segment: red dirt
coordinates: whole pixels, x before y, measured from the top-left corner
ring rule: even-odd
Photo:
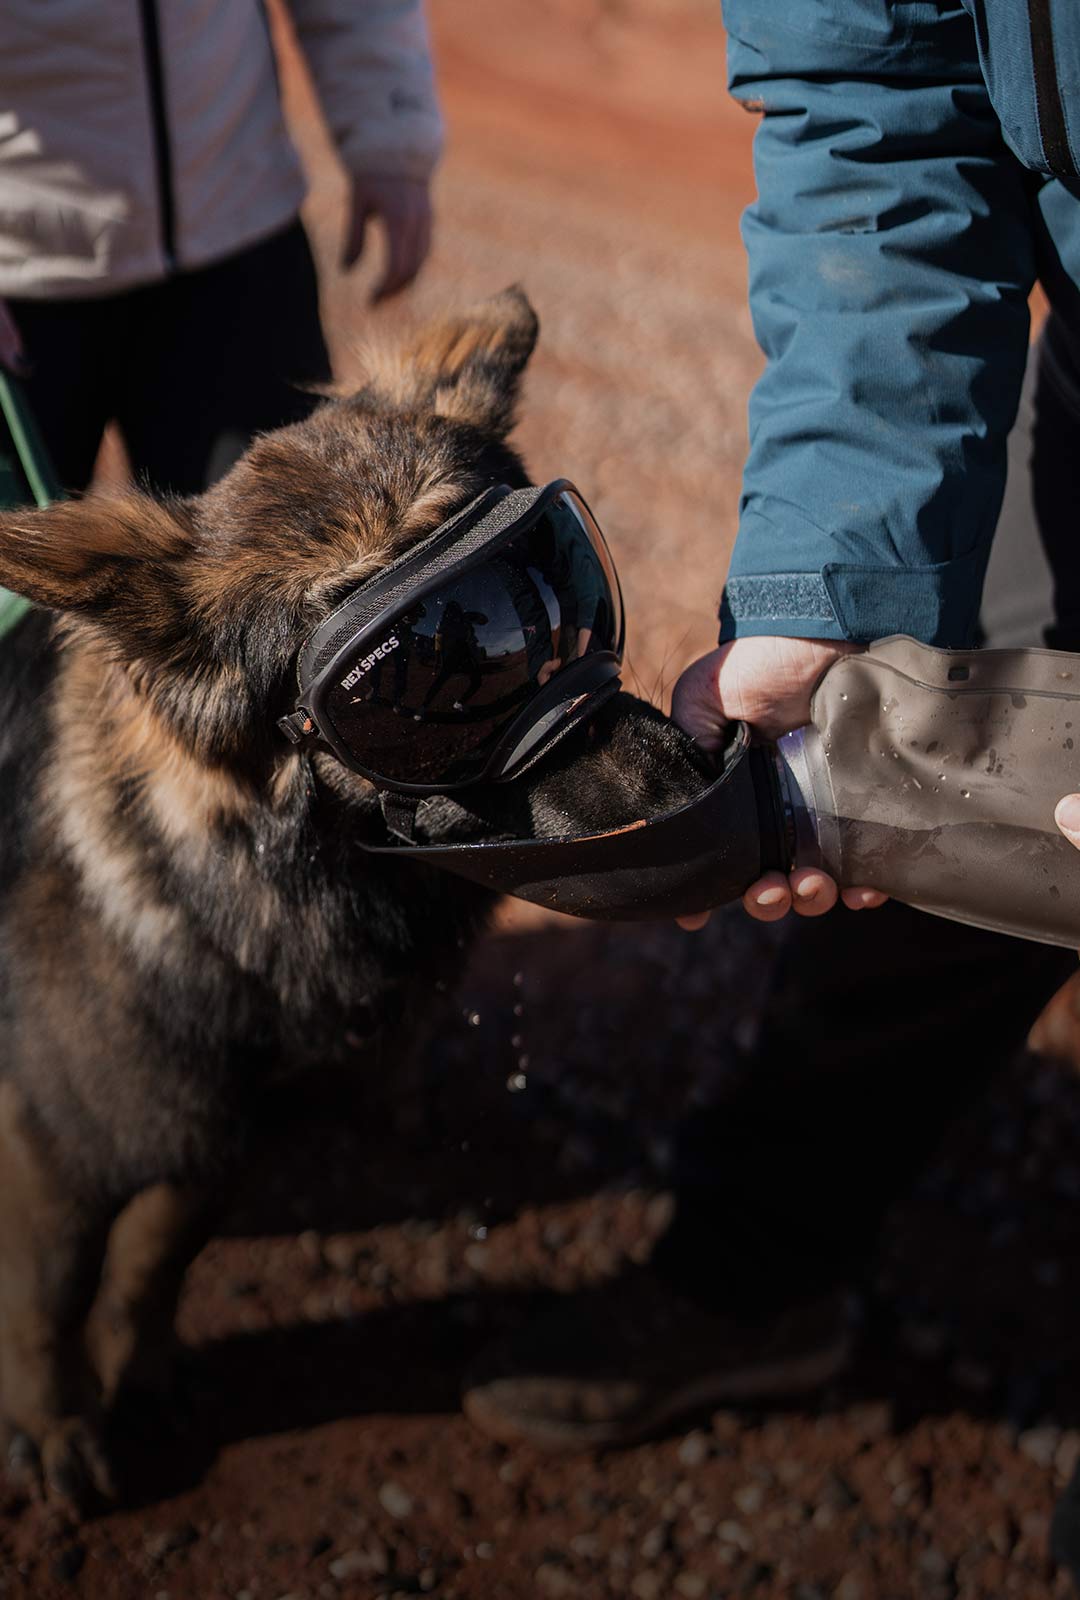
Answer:
[[[461,1017],[412,1085],[358,1085],[353,1106],[286,1108],[253,1160],[229,1225],[193,1267],[180,1318],[185,1350],[175,1416],[130,1418],[124,1451],[128,1507],[76,1529],[0,1493],[0,1596],[102,1600],[355,1600],[377,1594],[431,1593],[443,1600],[525,1600],[534,1596],[789,1600],[1041,1600],[1070,1591],[1045,1557],[1050,1510],[1080,1453],[1079,1084],[1051,1068],[1018,1067],[895,1212],[863,1352],[850,1376],[809,1408],[706,1415],[694,1431],[618,1454],[561,1463],[486,1443],[458,1415],[460,1373],[488,1338],[533,1317],[544,1295],[597,1280],[644,1254],[660,1223],[670,1124],[731,1069],[732,1045],[753,1023],[774,940],[726,917],[693,940],[667,926],[601,930],[513,911],[478,952],[461,993]],[[452,146],[439,183],[439,250],[412,304],[367,319],[355,284],[333,272],[341,190],[299,74],[289,72],[290,101],[315,180],[309,215],[325,270],[325,312],[343,375],[357,369],[353,341],[430,308],[524,281],[545,323],[520,432],[536,476],[567,472],[588,492],[613,540],[629,596],[632,665],[651,692],[713,638],[713,608],[734,523],[746,395],[758,362],[745,307],[736,215],[750,193],[750,119],[723,99],[723,42],[713,0],[433,0]]]

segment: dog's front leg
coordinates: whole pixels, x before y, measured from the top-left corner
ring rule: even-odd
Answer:
[[[203,1187],[162,1182],[138,1194],[116,1220],[110,1233],[101,1289],[90,1318],[90,1351],[108,1405],[122,1387],[166,1391],[171,1377],[176,1308],[187,1267],[207,1240],[221,1206],[215,1191]]]
[[[106,1208],[69,1189],[28,1119],[17,1089],[11,1082],[0,1084],[0,1428],[10,1470],[32,1489],[79,1512],[93,1489],[110,1498],[114,1490],[99,1431],[100,1409],[98,1387],[85,1354],[85,1320],[98,1283],[110,1218]]]

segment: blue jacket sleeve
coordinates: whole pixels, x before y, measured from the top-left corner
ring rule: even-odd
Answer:
[[[984,571],[1004,487],[1006,437],[1015,417],[1026,356],[1034,256],[1028,175],[1006,147],[980,71],[972,18],[946,0],[725,0],[731,91],[763,116],[754,141],[758,198],[744,218],[754,330],[768,362],[752,396],[739,531],[721,609],[721,640],[755,633],[863,640],[901,631],[943,646],[973,642]]]

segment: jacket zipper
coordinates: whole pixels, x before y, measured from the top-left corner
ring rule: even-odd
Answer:
[[[1041,142],[1048,167],[1056,177],[1077,177],[1078,169],[1070,148],[1056,66],[1051,13],[1052,0],[1028,0],[1028,9],[1036,103]]]
[[[175,203],[172,156],[165,93],[158,10],[156,0],[140,0],[143,44],[149,91],[159,206],[160,240],[167,272],[173,272],[177,265],[175,241]]]

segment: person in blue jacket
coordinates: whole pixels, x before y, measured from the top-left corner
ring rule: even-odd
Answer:
[[[744,218],[753,324],[768,363],[753,393],[739,532],[721,605],[720,647],[688,668],[674,694],[675,717],[703,743],[715,746],[734,717],[773,737],[808,720],[811,688],[836,655],[898,631],[939,646],[1028,643],[1080,650],[1080,6],[1066,0],[724,0],[731,92],[761,118],[754,144],[758,196]],[[761,879],[743,902],[762,921],[797,913],[760,1035],[732,1092],[682,1130],[674,1221],[646,1268],[560,1311],[482,1358],[465,1391],[467,1412],[498,1438],[569,1448],[628,1442],[696,1406],[807,1389],[834,1375],[850,1351],[850,1291],[864,1280],[884,1213],[959,1111],[1018,1048],[1042,1004],[1076,965],[1068,954],[947,923],[892,904],[868,918],[836,911],[837,886],[818,870]],[[1029,295],[1040,280],[1051,305],[1048,321],[1029,363]],[[1015,471],[985,593],[984,586],[1005,489],[1010,433]],[[841,896],[853,911],[881,905],[870,885]]]

